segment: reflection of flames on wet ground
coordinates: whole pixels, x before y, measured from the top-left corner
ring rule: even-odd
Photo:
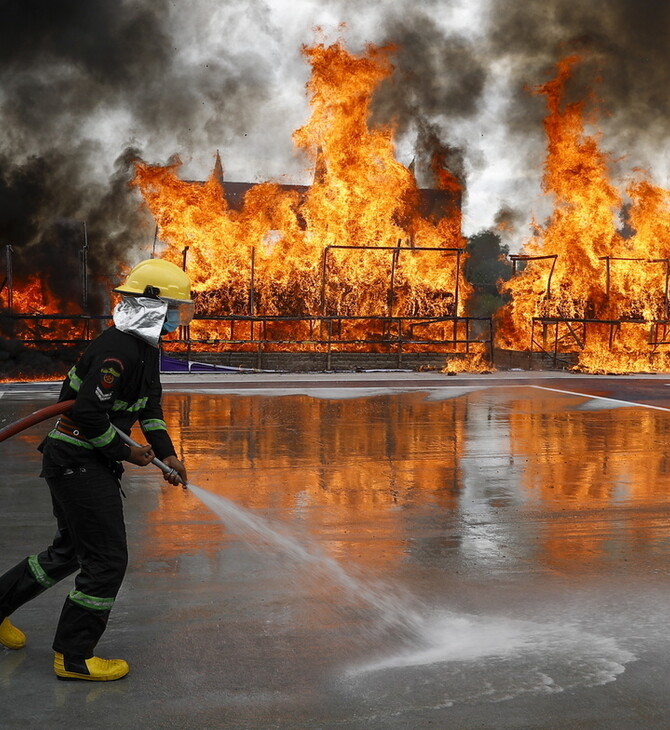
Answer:
[[[532,562],[569,572],[585,565],[598,566],[636,552],[654,551],[668,532],[663,516],[668,468],[665,452],[649,446],[666,441],[667,414],[650,408],[540,388],[506,384],[462,393],[448,386],[422,392],[393,393],[380,387],[345,389],[346,394],[312,388],[315,397],[279,389],[274,396],[249,394],[169,393],[165,414],[179,452],[189,465],[192,481],[247,508],[292,517],[308,533],[324,537],[328,552],[338,559],[377,567],[407,560],[407,512],[438,515],[441,527],[433,549],[452,555],[451,561],[465,560],[475,544],[452,538],[457,523],[468,525],[476,543],[476,561],[482,566],[508,561]],[[147,560],[159,554],[175,559],[196,549],[215,556],[220,549],[223,527],[205,509],[185,493],[167,487],[161,491],[160,503],[150,516],[150,539],[146,542]],[[353,525],[374,526],[373,533],[383,549],[369,556],[350,535]],[[520,537],[507,529],[531,534],[529,553],[515,553]],[[175,525],[180,526],[179,539],[175,539]]]
[[[316,172],[311,187],[265,183],[244,186],[244,196],[233,202],[218,156],[214,174],[203,184],[178,178],[179,162],[160,167],[138,162],[134,182],[155,220],[161,256],[185,266],[194,282],[197,318],[173,345],[174,349],[248,351],[258,348],[286,351],[448,352],[457,356],[448,367],[449,372],[487,370],[492,328],[467,314],[474,287],[464,276],[465,242],[461,232],[461,183],[447,168],[448,151],[433,135],[428,146],[433,190],[420,190],[413,171],[395,159],[393,129],[368,125],[373,92],[391,73],[390,49],[370,47],[362,56],[352,55],[340,43],[303,50],[313,70],[308,89],[312,110],[309,121],[292,135],[297,148],[311,157]],[[667,370],[669,354],[663,350],[670,328],[670,193],[641,178],[627,187],[626,234],[615,218],[624,208],[624,198],[608,178],[608,156],[600,150],[597,137],[585,133],[584,102],[563,104],[564,91],[578,58],[572,56],[559,63],[556,77],[535,91],[547,98],[548,112],[544,126],[549,141],[543,189],[555,200],[553,215],[514,258],[514,276],[500,287],[508,300],[496,317],[495,345],[502,349],[551,353],[555,364],[567,353],[576,354],[578,369],[594,372],[630,372]],[[15,288],[13,312],[63,313],[62,303],[53,304],[37,278]],[[48,331],[51,338],[66,341],[81,338],[81,322],[33,321],[33,331]]]

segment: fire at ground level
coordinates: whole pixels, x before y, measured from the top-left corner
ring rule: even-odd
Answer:
[[[217,369],[247,371],[298,372],[349,372],[383,370],[402,370],[483,373],[499,370],[569,370],[597,374],[662,373],[670,370],[670,320],[610,320],[538,317],[532,318],[527,349],[511,350],[496,346],[496,320],[489,317],[408,317],[356,316],[274,317],[230,315],[195,319],[195,324],[168,337],[162,346],[166,371]],[[110,315],[17,314],[6,318],[0,333],[0,380],[57,379],[72,366],[90,340],[111,323]],[[214,320],[220,331],[216,337],[198,337],[197,328],[203,321],[207,324]]]
[[[670,707],[665,679],[670,669],[669,484],[670,378],[662,375],[614,378],[516,373],[477,376],[397,373],[345,375],[166,375],[165,416],[195,484],[240,506],[254,519],[244,530],[227,507],[221,511],[228,528],[191,493],[167,487],[151,468],[128,468],[124,481],[131,560],[128,575],[99,650],[103,656],[125,656],[133,668],[127,680],[102,686],[58,682],[51,673],[51,638],[63,598],[72,585],[68,579],[18,611],[13,618],[28,634],[29,644],[22,652],[0,651],[0,682],[4,720],[10,726],[68,724],[81,727],[278,728],[362,727],[389,730],[411,727],[508,728],[666,728]],[[52,536],[52,518],[36,450],[46,424],[3,443],[5,475],[0,488],[0,546],[6,566],[44,546]],[[0,417],[8,423],[54,401],[56,384],[5,384],[0,401]]]

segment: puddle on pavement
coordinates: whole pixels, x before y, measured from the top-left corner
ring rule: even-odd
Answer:
[[[651,575],[667,575],[664,547],[670,537],[667,518],[669,457],[663,452],[670,430],[667,413],[638,407],[600,407],[607,401],[520,386],[505,388],[444,388],[423,392],[363,392],[357,388],[286,395],[275,392],[165,393],[165,417],[194,484],[226,499],[261,523],[246,529],[218,517],[191,492],[156,486],[155,475],[131,467],[126,477],[132,491],[158,499],[142,517],[133,557],[135,571],[211,584],[257,566],[242,587],[258,581],[257,593],[243,600],[288,604],[286,611],[272,615],[314,640],[318,657],[307,656],[310,641],[292,649],[307,668],[328,660],[337,686],[363,708],[367,703],[401,713],[403,708],[442,707],[475,699],[497,701],[529,693],[546,693],[613,682],[648,644],[665,636],[670,602],[662,582],[653,601],[645,599]],[[411,630],[395,631],[389,616],[410,614]],[[260,539],[265,527],[280,537]],[[24,437],[36,446],[35,434]]]
[[[667,442],[670,420],[666,413],[639,408],[582,410],[589,399],[524,388],[479,390],[439,401],[432,393],[407,393],[335,400],[305,396],[167,394],[166,415],[177,446],[189,466],[192,481],[243,506],[286,521],[299,534],[316,535],[333,557],[376,568],[404,559],[409,545],[417,544],[424,526],[450,529],[458,539],[461,554],[468,552],[468,533],[473,530],[483,556],[500,550],[504,538],[511,554],[518,525],[505,520],[506,513],[536,519],[535,536],[542,544],[530,557],[539,564],[571,566],[611,559],[617,546],[629,555],[667,537],[664,519],[652,510],[665,503],[670,458],[660,446]],[[166,492],[156,513],[155,536],[161,549],[218,549],[218,538],[226,534],[214,524],[188,524],[191,517],[207,518],[200,505],[178,492]],[[171,514],[182,531],[179,547],[171,540],[162,540],[161,526]],[[552,511],[571,514],[569,521],[557,515],[544,519]],[[553,537],[561,538],[561,549],[554,549]],[[615,513],[616,524],[603,525]],[[633,532],[635,545],[627,544]]]
[[[597,606],[584,598],[603,576],[633,576],[637,564],[647,573],[663,564],[657,548],[670,538],[665,512],[669,458],[657,445],[667,443],[670,419],[665,413],[638,407],[603,408],[600,400],[524,387],[459,391],[366,393],[353,389],[296,394],[260,393],[169,393],[165,399],[166,420],[195,484],[244,508],[305,549],[310,559],[270,542],[263,544],[259,560],[277,561],[269,571],[287,570],[305,604],[313,607],[327,595],[337,622],[357,607],[351,591],[341,590],[348,577],[360,592],[376,591],[380,606],[369,600],[365,618],[351,623],[359,629],[388,598],[401,611],[419,611],[415,636],[387,636],[360,649],[353,662],[333,652],[350,691],[399,708],[408,695],[428,707],[477,699],[501,700],[527,692],[545,693],[612,682],[635,657],[636,641],[625,636],[626,619],[607,608],[606,596]],[[148,536],[139,559],[174,572],[180,554],[214,556],[245,533],[227,522],[228,529],[192,495],[170,489],[160,491],[160,504],[148,516]],[[302,630],[318,632],[325,613],[321,608],[298,615]],[[246,533],[241,537],[252,546],[259,536]]]

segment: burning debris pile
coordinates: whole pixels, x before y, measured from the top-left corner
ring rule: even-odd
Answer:
[[[511,300],[498,315],[497,339],[500,347],[518,350],[532,349],[577,354],[576,368],[590,372],[643,372],[669,369],[670,353],[658,349],[667,342],[670,319],[668,294],[670,270],[670,193],[641,178],[631,183],[625,192],[629,200],[626,221],[616,220],[625,208],[624,198],[608,178],[608,156],[599,149],[598,138],[585,132],[583,101],[563,105],[565,86],[579,57],[571,56],[559,62],[557,77],[534,90],[547,98],[548,114],[544,122],[549,145],[544,178],[544,191],[554,196],[555,208],[547,223],[535,227],[534,235],[514,263],[526,263],[525,268],[503,285]]]
[[[204,185],[179,179],[179,161],[164,168],[138,162],[135,182],[157,223],[157,235],[166,247],[163,256],[187,268],[197,294],[197,312],[202,315],[241,315],[294,318],[274,325],[275,332],[282,328],[286,342],[316,340],[312,318],[319,318],[318,327],[326,326],[328,317],[336,317],[350,344],[359,341],[361,349],[373,349],[382,334],[380,318],[453,318],[465,316],[465,304],[471,288],[463,276],[461,261],[465,247],[460,218],[461,183],[444,165],[447,152],[438,145],[432,150],[433,195],[419,189],[413,172],[395,159],[392,127],[368,127],[373,92],[391,73],[390,48],[369,47],[364,56],[351,55],[341,43],[302,49],[313,70],[308,86],[312,110],[310,120],[292,135],[296,146],[311,158],[315,171],[314,183],[303,191],[269,182],[250,187],[239,211],[226,199],[225,187],[215,173]],[[228,338],[228,324],[202,319],[191,324],[191,338],[204,340]],[[238,341],[250,334],[238,325]]]

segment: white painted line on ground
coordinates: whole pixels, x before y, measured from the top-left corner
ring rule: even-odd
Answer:
[[[637,406],[660,411],[670,412],[670,408],[652,405],[634,401],[628,401],[596,395],[583,393],[536,385],[529,385],[529,387],[570,395],[582,397],[588,399],[598,399],[624,405],[633,407]]]
[[[28,389],[24,390],[14,389],[0,391],[0,397],[6,395],[17,395],[34,394],[36,395],[49,393],[51,395],[54,391],[50,389],[35,388],[33,389]]]

